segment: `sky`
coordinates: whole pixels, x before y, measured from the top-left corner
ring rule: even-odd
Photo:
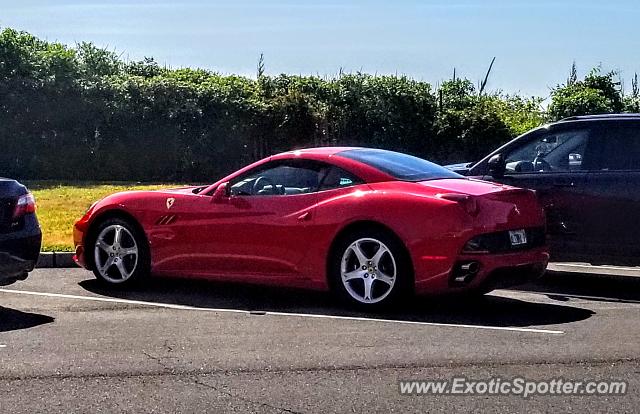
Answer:
[[[27,31],[44,39],[72,45],[86,40],[115,51],[125,59],[134,60],[150,57],[169,67],[198,67],[222,73],[255,76],[259,55],[264,52],[266,73],[335,76],[341,71],[407,75],[434,84],[452,77],[452,71],[475,82],[482,79],[493,56],[496,60],[488,86],[491,90],[547,97],[554,86],[565,81],[574,60],[580,76],[599,64],[606,70],[619,70],[628,90],[634,72],[640,72],[640,4],[637,0],[599,1],[587,0],[483,0],[367,0],[247,0],[223,1],[187,0],[181,1],[155,0],[110,1],[90,0],[12,1],[0,0],[0,28],[8,27]]]

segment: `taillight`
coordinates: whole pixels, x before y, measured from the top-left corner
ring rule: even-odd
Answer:
[[[14,210],[13,219],[14,220],[18,219],[22,217],[27,214],[36,212],[36,204],[34,196],[30,193],[28,193],[19,197]]]
[[[443,194],[437,194],[436,197],[450,201],[456,202],[462,206],[467,213],[473,216],[477,216],[479,209],[476,199],[472,196],[467,194],[453,193],[445,193]]]

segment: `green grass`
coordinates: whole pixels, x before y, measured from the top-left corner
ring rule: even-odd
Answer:
[[[95,201],[115,192],[130,190],[149,190],[173,187],[177,184],[147,184],[114,182],[116,183],[32,181],[23,182],[35,195],[38,209],[37,213],[43,233],[42,251],[73,251],[73,225]]]

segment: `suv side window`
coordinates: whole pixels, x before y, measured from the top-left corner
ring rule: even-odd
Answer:
[[[586,128],[578,128],[545,132],[523,145],[514,149],[505,155],[506,165],[506,174],[531,173],[564,172],[576,171],[583,169],[583,163],[588,140],[590,135],[590,130]]]
[[[619,122],[609,125],[603,126],[599,139],[594,150],[592,166],[594,170],[614,171],[627,170],[640,170],[640,125],[632,122]]]
[[[327,168],[316,162],[275,161],[248,172],[237,178],[230,183],[230,194],[237,196],[257,196],[292,195],[309,193],[318,191],[319,184]]]

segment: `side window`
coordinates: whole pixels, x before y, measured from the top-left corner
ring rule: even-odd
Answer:
[[[238,196],[256,196],[291,195],[308,193],[317,191],[320,183],[320,180],[324,174],[324,167],[312,163],[276,162],[278,163],[270,163],[258,169],[249,172],[234,180],[230,184],[230,194]]]
[[[526,144],[513,150],[505,155],[507,174],[528,173],[565,172],[582,170],[585,151],[590,133],[588,129],[575,129],[544,133]]]
[[[640,170],[640,125],[629,123],[617,123],[619,124],[609,125],[603,128],[600,139],[598,139],[595,148],[592,166],[594,170],[608,170],[612,171],[621,170]]]
[[[355,185],[362,184],[363,180],[348,172],[338,167],[332,166],[328,171],[321,184],[319,189],[320,191],[338,188],[347,187]]]

